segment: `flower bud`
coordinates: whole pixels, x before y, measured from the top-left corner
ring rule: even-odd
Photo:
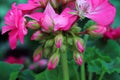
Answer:
[[[62,34],[58,34],[55,38],[55,44],[57,48],[60,48],[62,46],[63,38]]]
[[[91,26],[91,27],[87,29],[88,34],[92,35],[93,36],[102,36],[107,30],[105,26],[95,25],[93,26]]]
[[[51,3],[54,8],[57,8],[58,4],[58,1],[57,3],[58,0],[51,0]]]
[[[47,40],[45,44],[45,48],[50,47],[52,47],[54,43],[54,39],[51,39]]]
[[[83,39],[79,38],[76,39],[76,44],[75,42],[77,50],[81,53],[85,52],[84,51],[84,43]]]
[[[42,55],[42,49],[40,45],[34,52],[33,57],[34,62],[35,62],[39,61]]]
[[[34,20],[30,20],[27,24],[27,27],[31,29],[39,29],[40,27],[40,26],[38,22]]]
[[[75,1],[73,0],[62,0],[62,4],[66,4],[71,1]]]
[[[48,63],[48,70],[50,70],[55,69],[59,61],[59,55],[60,54],[56,53],[52,55]]]
[[[82,57],[80,53],[77,51],[76,50],[73,54],[73,57],[76,63],[81,66],[83,61],[82,62]]]
[[[31,40],[38,40],[43,36],[42,32],[38,30],[39,31],[37,31],[34,33],[33,34],[31,37]]]
[[[39,0],[41,5],[41,7],[45,7],[47,5],[48,1],[49,0]]]

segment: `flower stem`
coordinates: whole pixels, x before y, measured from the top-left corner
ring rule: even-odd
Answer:
[[[83,63],[81,67],[81,80],[86,80],[85,70],[85,66],[84,55],[83,57]],[[88,42],[89,35],[86,34],[84,37],[84,45],[86,49],[87,40]],[[85,49],[84,51],[83,55],[85,53]]]
[[[89,72],[89,80],[92,80],[93,73],[91,72]]]
[[[98,80],[102,80],[104,76],[105,72],[106,71],[103,71],[100,76]]]
[[[84,62],[81,67],[81,80],[86,80],[85,71],[85,67]]]
[[[61,53],[61,60],[63,72],[63,76],[64,80],[69,80],[69,73],[68,68],[67,57],[67,53],[63,53],[62,55]]]

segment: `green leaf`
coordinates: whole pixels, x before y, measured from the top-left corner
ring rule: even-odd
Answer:
[[[18,74],[21,70],[23,67],[23,65],[13,64],[9,64],[4,62],[0,62],[0,79],[3,80],[15,80],[16,77],[17,79]]]
[[[35,78],[35,74],[30,70],[24,70],[19,76],[18,78],[21,80],[34,80]]]

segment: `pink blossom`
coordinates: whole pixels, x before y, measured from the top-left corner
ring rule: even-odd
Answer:
[[[37,8],[46,6],[48,0],[28,0],[28,3],[26,4],[19,4],[18,7],[19,9],[24,10],[32,10]]]
[[[44,12],[45,13],[34,13],[28,16],[34,19],[39,21],[40,24],[44,31],[48,31],[47,32],[51,30],[57,31],[60,30],[64,30],[65,31],[70,29],[77,19],[78,17],[74,15],[73,15],[69,13],[73,11],[72,10],[68,8],[67,8],[64,10],[63,11],[60,15],[56,13],[55,12],[51,5],[49,4],[51,3],[48,3]],[[35,17],[38,16],[40,17]]]
[[[75,51],[73,55],[73,57],[76,63],[81,66],[83,61],[82,60],[81,54],[79,52]]]
[[[5,17],[5,22],[6,26],[3,26],[2,29],[2,34],[7,33],[5,32],[10,31],[9,34],[9,39],[10,47],[13,49],[17,48],[16,47],[17,40],[20,39],[20,41],[23,45],[24,41],[24,35],[28,34],[27,33],[27,29],[25,27],[25,20],[20,9],[19,11],[15,5],[15,2],[12,6],[12,8],[7,14]]]
[[[79,15],[82,19],[82,17],[86,17],[91,19],[97,23],[97,24],[104,25],[110,25],[113,21],[116,13],[116,9],[115,8],[109,1],[110,0],[76,0],[77,6],[77,10],[79,11]]]
[[[104,35],[104,38],[116,39],[120,37],[120,27],[119,27],[115,29],[114,29],[110,27],[111,28],[108,28]]]
[[[11,64],[24,64],[25,60],[24,58],[16,58],[12,56],[9,56],[8,58],[3,61]]]

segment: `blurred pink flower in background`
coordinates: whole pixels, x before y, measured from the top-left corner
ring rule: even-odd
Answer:
[[[24,37],[27,33],[27,29],[25,27],[25,19],[22,14],[22,11],[18,9],[15,5],[17,4],[13,3],[12,8],[13,9],[9,10],[5,17],[5,22],[6,26],[3,26],[2,29],[2,34],[7,33],[5,32],[10,31],[9,34],[9,39],[10,47],[13,49],[17,48],[16,47],[17,40],[20,39],[20,41],[23,45],[24,41]]]
[[[120,27],[119,27],[115,29],[114,29],[111,27],[109,27],[105,33],[104,36],[104,38],[108,38],[112,39],[116,40],[114,39],[120,38]]]
[[[22,58],[16,58],[12,56],[10,56],[8,57],[3,61],[11,64],[24,64],[25,62],[25,58],[20,57]]]

